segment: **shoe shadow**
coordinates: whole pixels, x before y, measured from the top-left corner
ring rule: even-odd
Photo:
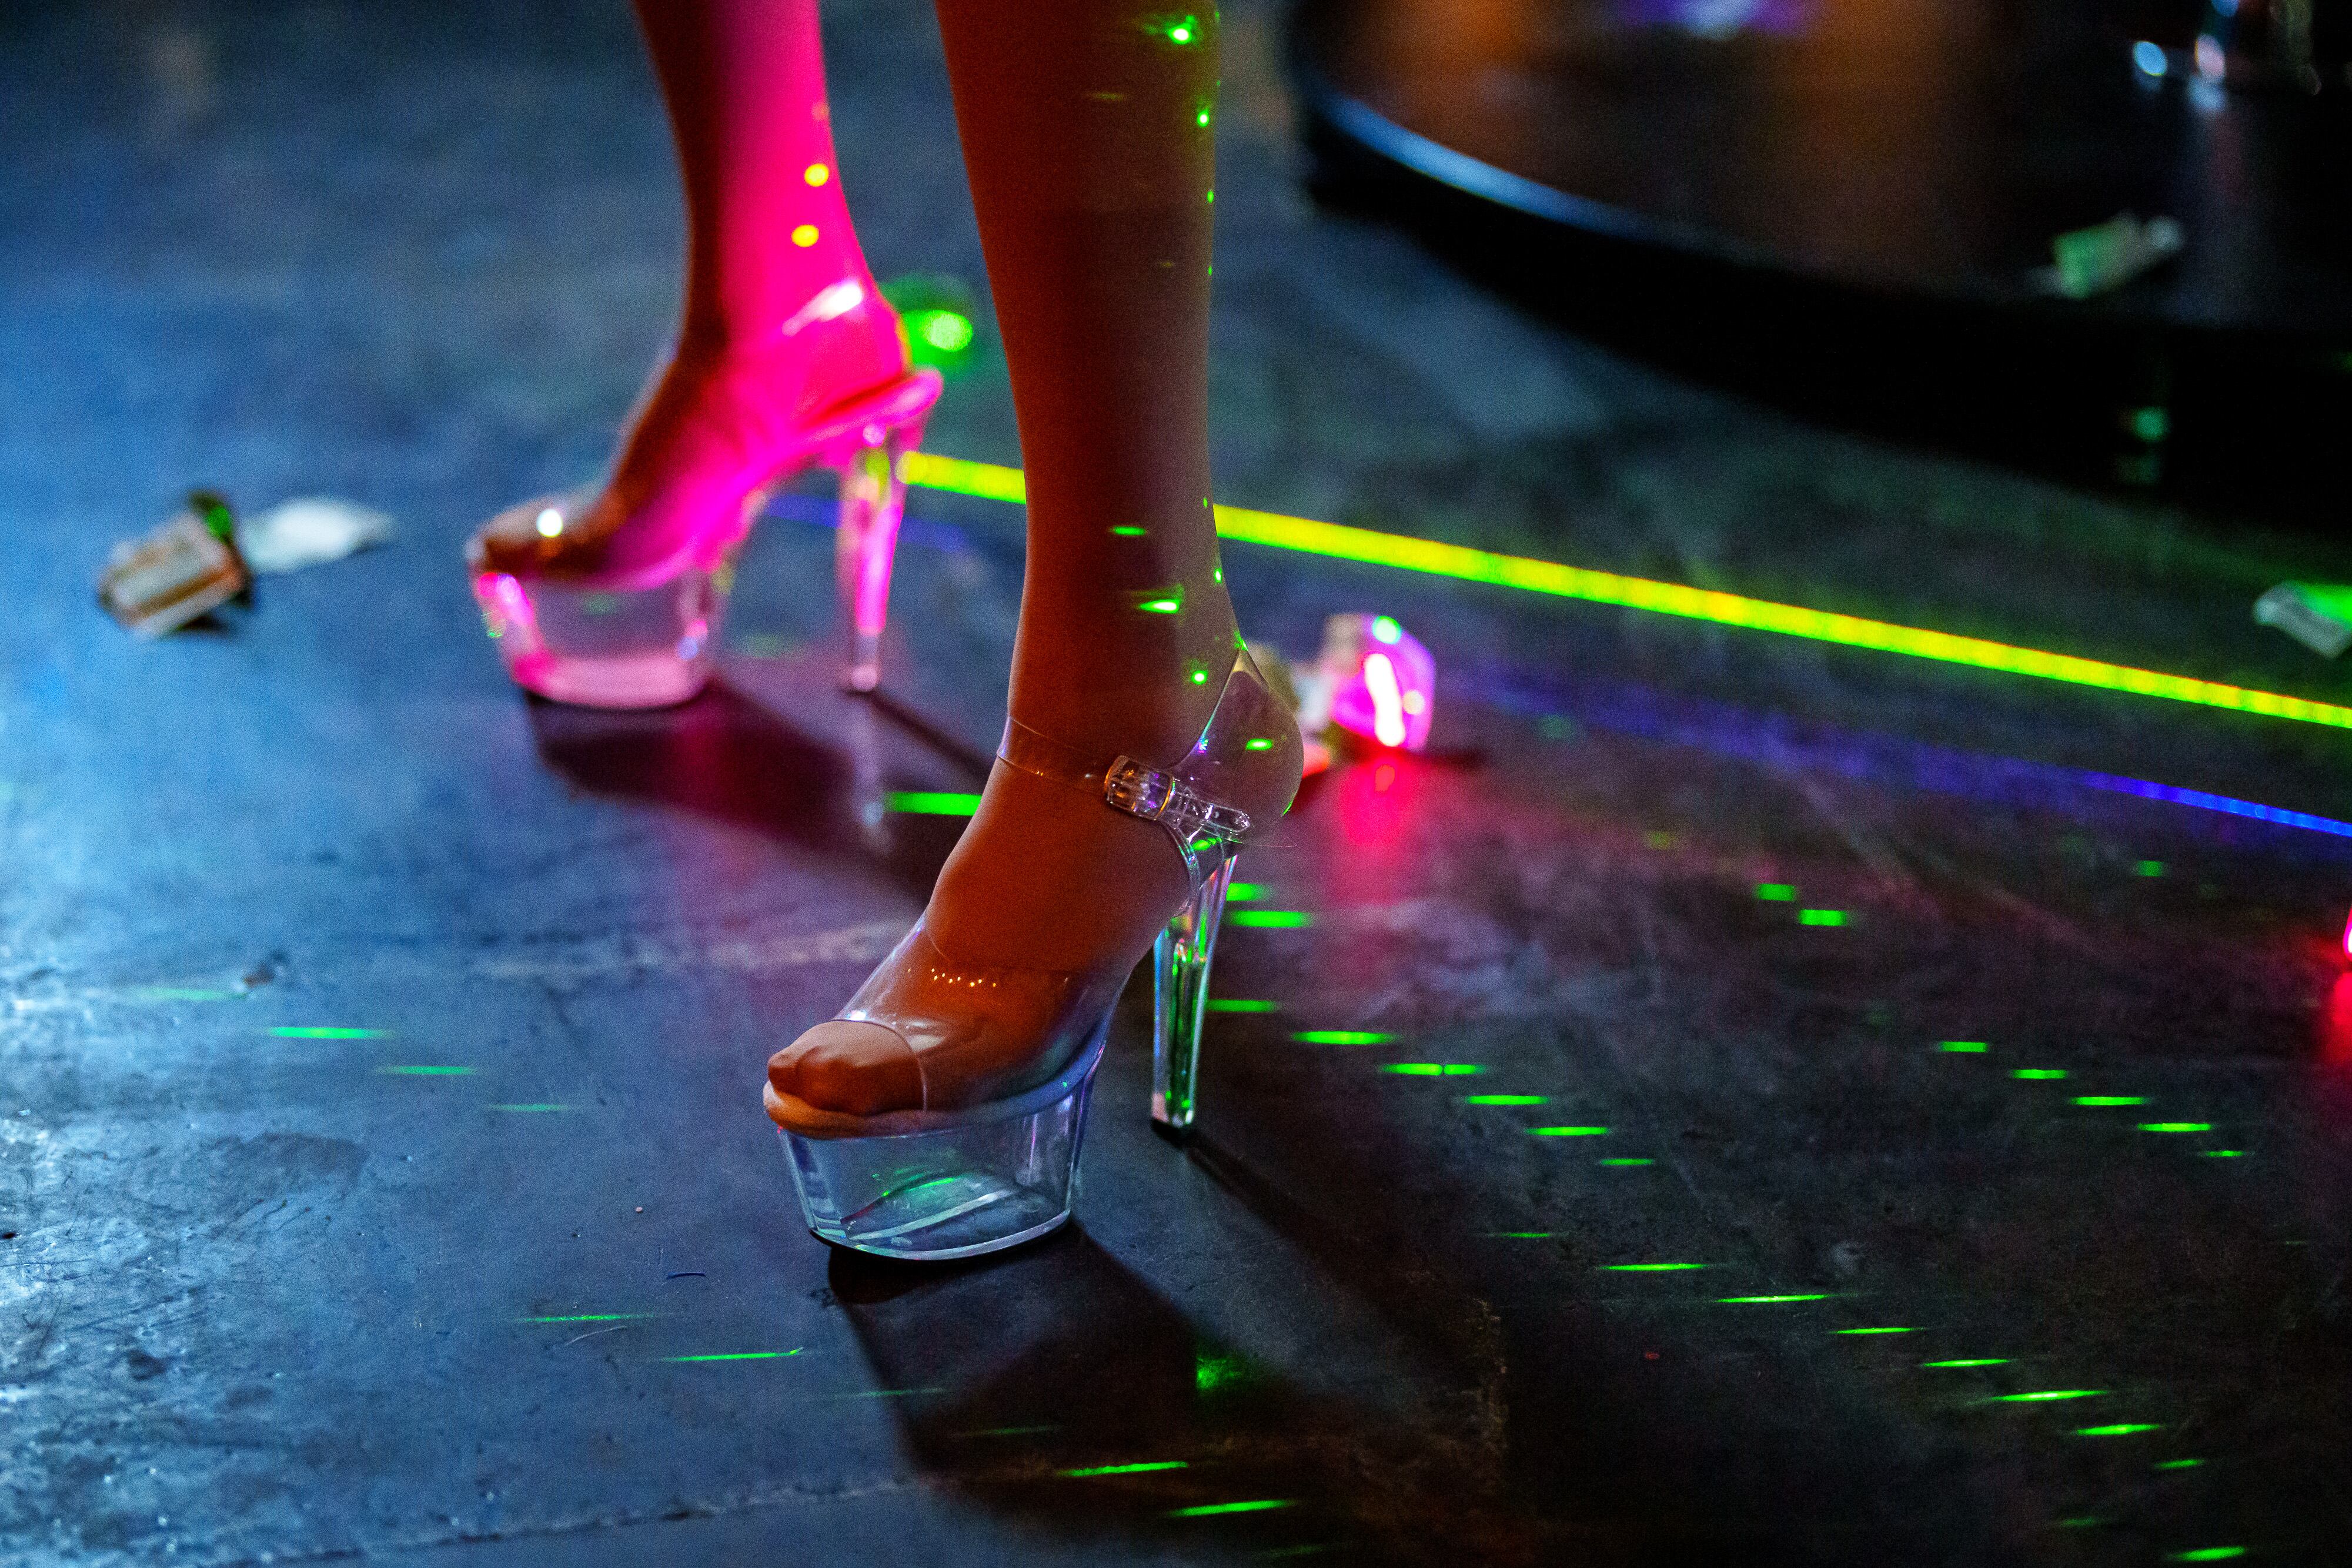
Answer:
[[[963,825],[961,818],[898,814],[888,804],[894,791],[940,789],[941,758],[959,776],[970,770],[967,759],[937,745],[929,727],[894,727],[866,703],[830,698],[825,715],[834,733],[820,735],[798,727],[722,680],[714,680],[698,697],[674,708],[635,712],[576,707],[532,699],[529,711],[537,750],[549,768],[584,793],[655,804],[825,854],[850,853],[925,898]]]
[[[1492,1502],[1492,1477],[1375,1406],[1303,1388],[1218,1342],[1074,1225],[1055,1238],[1004,1257],[960,1266],[909,1265],[836,1250],[827,1281],[887,1391],[908,1448],[936,1481],[999,1517],[1110,1561],[1337,1554],[1344,1562],[1541,1562],[1528,1524]]]

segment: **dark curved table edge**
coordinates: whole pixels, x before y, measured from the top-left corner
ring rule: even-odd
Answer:
[[[2045,325],[2281,343],[2336,336],[2325,330],[2306,335],[2260,323],[2196,319],[2116,296],[2078,301],[2028,289],[1940,286],[1803,265],[1777,251],[1562,191],[1493,165],[1413,131],[1339,88],[1313,58],[1298,20],[1311,7],[1301,4],[1291,8],[1285,61],[1310,132],[1318,128],[1381,162],[1456,195],[1490,204],[1519,217],[1558,225],[1597,238],[1782,280],[1797,287],[1829,290],[1918,308],[1987,311],[2039,319]]]

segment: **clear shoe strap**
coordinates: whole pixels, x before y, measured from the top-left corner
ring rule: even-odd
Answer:
[[[1192,887],[1197,890],[1234,847],[1261,836],[1272,823],[1223,802],[1233,785],[1249,779],[1267,754],[1283,755],[1277,742],[1284,729],[1296,729],[1296,719],[1264,678],[1245,647],[1240,649],[1201,737],[1180,763],[1161,769],[1124,753],[1106,765],[1010,718],[998,756],[1010,767],[1097,795],[1112,808],[1166,827],[1184,861]]]

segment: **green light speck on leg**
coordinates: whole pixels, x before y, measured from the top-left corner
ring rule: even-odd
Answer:
[[[1145,537],[1149,530],[1141,526],[1123,525],[1112,527],[1108,531],[1114,536],[1122,537]]]

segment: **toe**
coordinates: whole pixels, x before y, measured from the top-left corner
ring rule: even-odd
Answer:
[[[777,1091],[821,1109],[862,1115],[920,1107],[923,1102],[922,1079],[914,1051],[896,1031],[877,1024],[836,1019],[817,1026],[769,1060],[768,1082]]]

